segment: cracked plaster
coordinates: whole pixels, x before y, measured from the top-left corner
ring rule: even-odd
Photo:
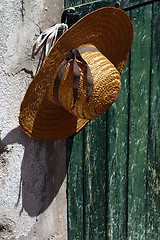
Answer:
[[[18,119],[20,105],[29,84],[32,80],[35,73],[38,60],[31,58],[32,47],[37,37],[43,30],[60,21],[63,8],[63,0],[1,0],[0,7],[0,13],[1,17],[0,22],[1,33],[0,40],[0,131],[0,167],[1,165],[0,175],[0,239],[14,240],[37,239],[35,240],[56,239],[65,240],[67,235],[66,212],[65,159],[65,141],[51,142],[50,143],[34,140],[27,137],[19,128]],[[57,180],[56,186],[52,181],[53,177]]]

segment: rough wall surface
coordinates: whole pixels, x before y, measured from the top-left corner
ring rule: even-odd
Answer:
[[[26,136],[19,127],[18,119],[20,104],[23,98],[27,88],[35,73],[36,69],[37,61],[31,58],[32,47],[40,32],[54,24],[60,22],[61,15],[63,10],[63,0],[1,0],[0,5],[0,27],[1,31],[0,38],[0,239],[18,239],[23,240],[34,239],[38,240],[55,239],[65,240],[67,235],[66,210],[66,191],[65,178],[66,174],[65,153],[65,141],[50,142],[36,141]]]

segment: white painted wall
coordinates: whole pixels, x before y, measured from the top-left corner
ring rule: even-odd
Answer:
[[[49,142],[37,141],[30,138],[23,133],[19,127],[18,118],[20,105],[28,86],[31,81],[36,69],[37,61],[31,58],[32,47],[40,32],[54,24],[60,22],[61,15],[63,10],[63,0],[1,0],[0,5],[0,103],[0,174],[0,239],[13,239],[28,240],[37,239],[35,240],[58,239],[63,240],[67,239],[67,228],[66,183],[65,179],[66,173],[66,166],[65,141]]]

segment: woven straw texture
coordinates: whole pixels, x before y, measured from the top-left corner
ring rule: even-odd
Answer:
[[[115,67],[105,56],[98,51],[91,51],[80,54],[89,66],[94,80],[94,90],[89,102],[86,101],[87,97],[87,77],[86,66],[80,62],[78,62],[79,67],[81,74],[79,87],[78,92],[78,100],[75,105],[75,109],[73,111],[72,107],[74,103],[73,92],[73,60],[69,63],[61,83],[59,91],[59,100],[62,106],[69,112],[73,114],[78,118],[91,120],[97,117],[109,108],[116,99],[119,93],[121,85],[121,80],[119,71]]]
[[[133,27],[130,19],[124,11],[116,8],[102,8],[85,16],[61,36],[56,43],[45,60],[42,67],[31,83],[22,102],[21,106],[19,119],[20,125],[24,132],[30,136],[40,140],[54,140],[68,137],[82,129],[89,120],[95,118],[104,112],[113,104],[119,93],[121,84],[120,75],[125,64],[133,39]],[[68,65],[60,85],[59,92],[59,99],[61,106],[57,105],[53,99],[53,85],[58,70],[67,57],[71,50],[77,48],[82,45],[93,45],[100,51],[89,52],[83,53],[82,56],[89,66],[94,80],[94,90],[89,102],[86,102],[86,68],[83,63],[78,63],[81,72],[80,85],[78,92],[78,99],[74,110],[70,110],[73,105],[73,61],[71,60]]]

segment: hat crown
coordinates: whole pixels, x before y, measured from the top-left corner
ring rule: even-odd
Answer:
[[[88,120],[93,119],[97,117],[107,110],[113,103],[117,97],[120,91],[121,83],[121,79],[119,71],[116,68],[102,53],[98,51],[87,51],[81,54],[82,57],[88,65],[90,69],[93,78],[93,82],[94,86],[92,94],[89,101],[87,101],[87,69],[86,65],[78,60],[77,61],[78,66],[80,71],[80,78],[78,92],[78,98],[73,109],[74,104],[73,81],[74,77],[73,70],[74,61],[72,60],[69,61],[67,67],[60,84],[58,96],[60,104],[69,112],[76,116],[77,118],[88,119]],[[83,47],[86,46],[94,47],[94,45],[89,44],[83,45]],[[81,48],[82,46],[78,47]]]

